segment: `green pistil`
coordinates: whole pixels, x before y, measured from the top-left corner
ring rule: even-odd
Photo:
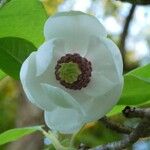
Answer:
[[[61,78],[61,80],[65,81],[67,83],[71,84],[76,81],[77,81],[78,77],[81,73],[81,71],[77,63],[70,62],[68,63],[62,63],[60,69],[58,70],[60,78]]]

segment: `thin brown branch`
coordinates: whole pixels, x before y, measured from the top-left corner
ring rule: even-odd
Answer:
[[[143,108],[138,108],[127,106],[126,106],[122,112],[125,117],[131,118],[135,117],[142,118],[146,118],[150,119],[150,108],[142,109]]]
[[[130,135],[119,141],[110,143],[105,145],[97,146],[99,147],[88,149],[91,150],[121,150],[128,147],[134,143],[141,137],[143,137],[143,132],[145,132],[148,127],[149,129],[150,124],[150,120],[146,118],[142,120],[137,126],[130,134]]]
[[[132,4],[141,5],[149,5],[150,4],[150,0],[117,0],[115,1],[127,2]]]
[[[89,148],[88,150],[121,150],[126,148],[133,144],[141,138],[145,137],[149,137],[150,135],[150,108],[144,108],[146,109],[132,107],[126,106],[124,110],[122,111],[124,115],[125,116],[129,118],[137,117],[142,119],[141,120],[137,126],[133,129],[127,128],[123,126],[120,126],[120,124],[117,124],[113,122],[106,117],[103,117],[103,118],[99,120],[105,124],[105,125],[113,130],[122,132],[123,133],[130,134],[126,136],[122,140],[106,144],[105,145],[101,145],[95,148]],[[85,144],[84,146],[83,144],[82,150],[87,150]]]
[[[126,134],[130,134],[132,132],[132,128],[126,127],[109,119],[105,116],[106,117],[101,118],[99,121],[103,123],[106,127],[111,129],[119,133]]]
[[[123,29],[123,31],[120,38],[120,45],[119,45],[121,52],[124,65],[124,69],[127,70],[125,58],[125,44],[128,33],[129,28],[131,20],[132,20],[136,7],[136,6],[137,5],[133,4],[126,19],[125,18],[125,23]]]

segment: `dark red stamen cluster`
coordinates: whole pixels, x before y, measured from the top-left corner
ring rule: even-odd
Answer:
[[[79,54],[75,53],[73,54],[66,54],[66,55],[61,57],[57,62],[57,66],[56,64],[55,71],[56,79],[59,80],[60,83],[67,88],[75,90],[80,90],[82,88],[87,86],[87,85],[90,81],[91,74],[92,70],[91,62],[89,61],[85,58],[80,56]],[[60,78],[59,70],[61,66],[62,63],[68,63],[70,62],[77,63],[81,71],[81,73],[78,77],[77,81],[76,81],[71,84],[70,83],[66,83],[65,81]]]

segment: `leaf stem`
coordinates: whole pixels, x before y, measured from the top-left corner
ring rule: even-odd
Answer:
[[[65,147],[62,145],[61,144],[59,141],[51,131],[47,132],[43,129],[42,130],[42,131],[44,135],[45,136],[49,139],[50,139],[52,143],[56,150],[74,150],[71,148]]]
[[[74,141],[76,136],[78,132],[75,132],[72,136],[70,142],[70,146],[69,144],[70,147],[74,147]]]

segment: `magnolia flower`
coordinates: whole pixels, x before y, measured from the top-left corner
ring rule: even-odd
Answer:
[[[72,11],[70,12],[65,12],[59,13],[47,20],[44,27],[44,34],[46,41],[40,46],[38,50],[32,53],[24,62],[21,69],[20,76],[24,91],[31,102],[44,110],[46,124],[53,130],[63,133],[72,133],[81,128],[86,123],[97,120],[105,115],[117,102],[121,93],[123,84],[122,69],[123,68],[121,56],[118,48],[111,40],[107,38],[107,34],[102,24],[94,17],[81,12]]]

